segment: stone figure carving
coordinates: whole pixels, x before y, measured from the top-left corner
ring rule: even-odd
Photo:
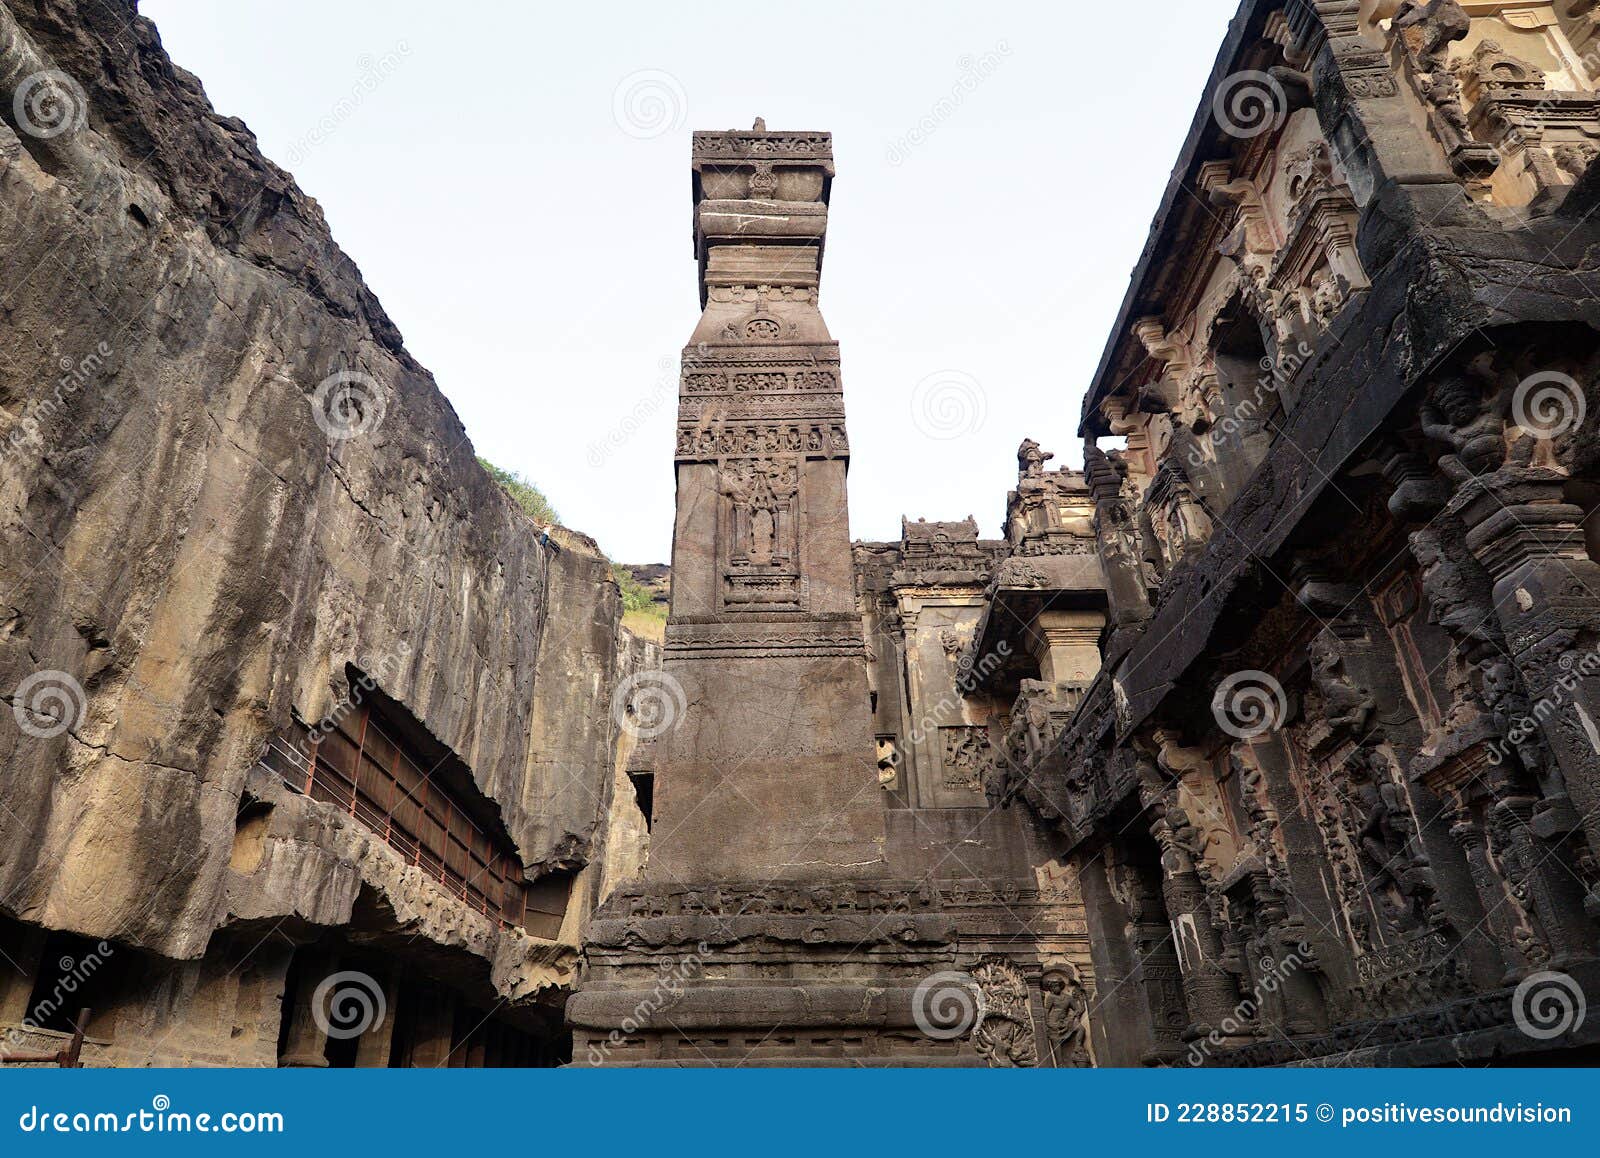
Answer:
[[[787,556],[780,538],[780,526],[788,514],[797,485],[798,473],[794,466],[758,460],[748,464],[730,464],[721,471],[721,493],[731,500],[735,514],[730,556],[736,562],[767,565]]]
[[[1289,193],[1292,200],[1298,203],[1303,201],[1315,191],[1332,185],[1334,181],[1333,163],[1327,144],[1319,138],[1302,148],[1289,153],[1284,159],[1284,170],[1290,181]]]
[[[876,741],[878,778],[881,788],[891,791],[899,788],[899,766],[901,761],[896,739],[892,737],[879,737]]]
[[[1334,734],[1360,734],[1366,729],[1375,709],[1375,702],[1368,691],[1354,682],[1343,670],[1343,658],[1330,631],[1324,630],[1313,637],[1308,647],[1313,683],[1321,695],[1324,709],[1324,722]]]
[[[1044,472],[1044,464],[1055,457],[1053,453],[1043,452],[1039,444],[1031,439],[1024,439],[1017,452],[1019,474],[1025,477],[1040,477]]]
[[[1412,551],[1421,569],[1422,590],[1428,604],[1430,621],[1442,626],[1458,641],[1487,644],[1496,642],[1489,621],[1493,606],[1488,580],[1475,563],[1458,557],[1446,548],[1444,536],[1437,527],[1431,526],[1413,533],[1410,540]]]
[[[1046,1028],[1055,1066],[1059,1068],[1085,1068],[1091,1064],[1087,1047],[1087,1026],[1088,996],[1075,967],[1069,963],[1046,972],[1043,983],[1043,1000]]]
[[[983,775],[989,763],[991,747],[985,726],[959,726],[940,729],[943,742],[943,765],[946,788],[962,790],[976,790],[982,787]]]
[[[963,654],[971,642],[971,634],[958,627],[945,627],[940,632],[941,648],[952,666],[959,668]]]
[[[1451,698],[1442,727],[1446,731],[1461,730],[1484,710],[1473,680],[1476,659],[1496,646],[1492,597],[1487,576],[1473,559],[1458,557],[1437,526],[1430,526],[1411,534],[1411,549],[1421,568],[1422,590],[1428,604],[1428,620],[1449,632],[1453,645],[1443,677]],[[1461,543],[1453,535],[1450,542]]]
[[[1600,155],[1600,147],[1585,143],[1567,143],[1557,146],[1553,152],[1553,158],[1560,169],[1575,179],[1581,177]]]
[[[1470,30],[1470,19],[1457,0],[1405,0],[1393,18],[1392,27],[1398,31],[1418,30],[1419,38],[1417,49],[1418,57],[1427,72],[1435,72],[1444,68],[1450,45],[1466,36]]]
[[[1504,416],[1499,406],[1491,405],[1485,393],[1483,379],[1488,373],[1484,359],[1479,358],[1466,371],[1444,374],[1434,383],[1429,400],[1420,407],[1421,428],[1424,434],[1451,447],[1455,453],[1443,456],[1439,462],[1440,470],[1457,482],[1464,482],[1470,477],[1488,474],[1503,464],[1506,456]]]
[[[1026,977],[1005,957],[988,956],[981,959],[971,973],[982,996],[980,1012],[972,1033],[972,1043],[978,1054],[993,1068],[1031,1068],[1039,1063]]]
[[[1428,898],[1421,886],[1427,863],[1413,847],[1414,824],[1403,788],[1395,782],[1389,760],[1376,746],[1357,749],[1346,761],[1354,796],[1347,803],[1354,842],[1366,862],[1368,891],[1383,900],[1383,889],[1391,885],[1405,903],[1389,907],[1387,915],[1396,928],[1418,927],[1425,917]]]

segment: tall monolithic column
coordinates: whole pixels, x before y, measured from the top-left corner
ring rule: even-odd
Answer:
[[[839,353],[817,305],[833,167],[829,133],[768,133],[758,121],[757,131],[693,135],[694,233],[703,315],[683,356],[676,453],[677,505],[665,671],[683,689],[686,708],[675,728],[655,741],[656,807],[647,879],[662,885],[695,881],[843,880],[875,875],[883,862],[883,831],[861,623],[855,603],[846,493],[848,454]]]
[[[882,796],[871,719],[862,622],[856,602],[846,499],[848,453],[838,350],[816,305],[833,167],[828,133],[767,133],[757,130],[693,136],[695,230],[704,314],[684,355],[676,455],[677,507],[666,659],[647,759],[655,777],[650,847],[643,880],[622,884],[596,911],[586,930],[584,981],[566,1008],[579,1065],[924,1064],[980,1060],[972,1042],[977,993],[953,974],[958,934],[932,883],[886,879]],[[931,1005],[957,1018],[956,1031],[931,1036],[924,1029]],[[956,977],[949,993],[922,984]]]

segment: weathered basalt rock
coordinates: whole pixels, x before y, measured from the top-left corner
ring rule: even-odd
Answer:
[[[379,898],[395,932],[474,959],[490,991],[515,1001],[571,982],[578,913],[563,945],[504,927],[470,908],[350,815],[251,776],[265,745],[341,713],[374,687],[467,772],[460,789],[505,837],[529,880],[580,871],[597,851],[614,789],[613,685],[640,657],[619,630],[620,601],[605,558],[582,535],[532,524],[478,465],[460,422],[293,179],[261,155],[245,125],[212,111],[197,80],[172,64],[131,1],[7,0],[0,12],[0,504],[0,797],[0,911],[26,922],[179,959],[200,958],[221,928],[287,922],[299,937],[350,926],[362,896]],[[250,802],[271,812],[248,873],[230,867]]]

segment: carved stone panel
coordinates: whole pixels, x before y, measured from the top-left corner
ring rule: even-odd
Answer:
[[[726,464],[720,471],[720,490],[725,503],[722,542],[724,557],[724,606],[730,610],[799,610],[803,604],[798,556],[798,513],[799,469],[796,463],[761,459]]]
[[[945,788],[960,791],[978,791],[982,788],[984,774],[991,758],[991,748],[987,728],[982,726],[960,726],[939,728],[941,740],[941,756]]]

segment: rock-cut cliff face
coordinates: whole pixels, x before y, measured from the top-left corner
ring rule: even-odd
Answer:
[[[329,897],[240,879],[262,857],[235,855],[240,801],[264,743],[300,719],[317,722],[348,694],[351,668],[367,674],[462,763],[501,819],[530,873],[585,865],[613,799],[615,729],[607,708],[623,662],[617,589],[593,543],[559,530],[547,538],[482,472],[457,416],[332,238],[318,206],[260,152],[244,123],[213,112],[198,81],[172,64],[131,0],[0,0],[0,696],[0,912],[30,924],[108,938],[179,959],[199,956],[242,895],[255,919],[293,913],[326,924],[348,915],[359,880],[383,892],[393,867],[366,871],[347,837],[316,838],[304,818],[265,837],[280,883],[304,875]],[[316,857],[296,869],[287,849],[309,845]]]

